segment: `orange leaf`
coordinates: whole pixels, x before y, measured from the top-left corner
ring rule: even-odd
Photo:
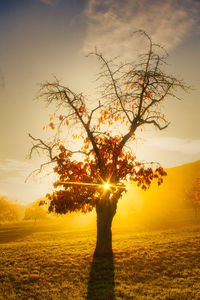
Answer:
[[[49,125],[53,131],[55,128],[54,123],[52,122],[50,123],[49,124]]]

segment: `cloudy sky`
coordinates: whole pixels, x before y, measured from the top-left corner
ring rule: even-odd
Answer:
[[[133,149],[140,159],[159,161],[165,167],[170,167],[197,160],[200,156],[200,139],[199,120],[200,102],[199,98],[200,90],[200,1],[196,0],[71,0],[0,0],[0,7],[0,110],[1,114],[0,123],[1,140],[0,147],[0,195],[7,195],[24,203],[30,202],[52,190],[51,184],[52,180],[51,176],[30,179],[25,185],[24,180],[31,170],[37,167],[37,160],[30,161],[25,159],[29,151],[31,145],[28,135],[29,131],[35,136],[41,136],[41,130],[48,118],[50,113],[41,101],[34,101],[38,90],[38,83],[50,79],[55,75],[67,85],[92,97],[95,90],[93,86],[95,75],[98,71],[96,62],[84,56],[96,47],[108,57],[119,55],[126,60],[135,60],[145,45],[139,36],[133,33],[139,29],[145,30],[152,38],[155,43],[160,43],[167,49],[169,56],[167,71],[179,78],[183,78],[192,88],[189,93],[179,95],[183,101],[169,102],[166,106],[164,112],[171,124],[164,132],[155,131],[152,127],[143,131]]]

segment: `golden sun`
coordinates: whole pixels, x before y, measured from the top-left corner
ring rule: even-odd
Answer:
[[[110,186],[108,183],[105,183],[103,186],[106,191]]]

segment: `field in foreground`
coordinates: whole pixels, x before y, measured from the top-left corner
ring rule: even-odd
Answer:
[[[200,299],[200,225],[194,225],[176,229],[157,230],[144,232],[133,232],[125,230],[115,230],[113,237],[114,258],[101,261],[93,261],[93,254],[95,242],[95,231],[82,231],[70,232],[53,229],[19,225],[14,227],[2,226],[0,230],[0,299],[103,299]]]

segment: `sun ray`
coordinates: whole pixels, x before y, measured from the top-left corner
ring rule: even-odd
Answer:
[[[115,185],[108,183],[99,184],[97,183],[91,183],[79,182],[63,181],[57,181],[56,184],[61,184],[76,185],[94,186],[103,187],[105,189],[112,188],[110,187],[119,188],[124,188],[127,186],[123,185]]]

